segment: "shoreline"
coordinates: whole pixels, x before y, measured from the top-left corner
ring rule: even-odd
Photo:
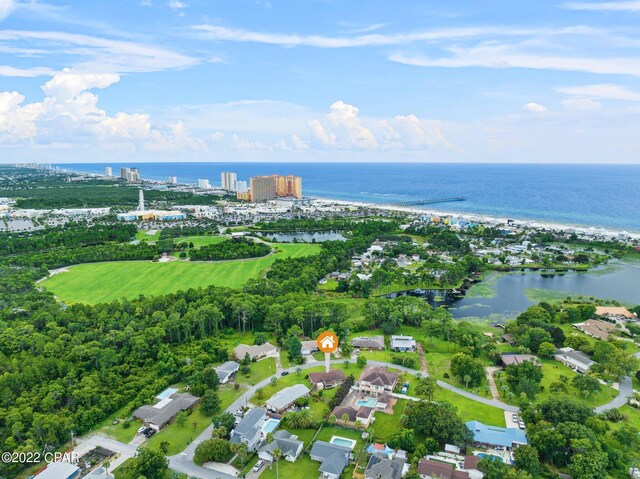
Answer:
[[[417,205],[413,207],[403,207],[371,202],[336,199],[327,197],[317,197],[317,201],[321,203],[331,203],[341,205],[410,213],[421,213],[452,217],[478,223],[495,225],[506,224],[510,221],[514,226],[561,231],[574,230],[578,233],[616,237],[622,233],[626,233],[629,239],[640,241],[640,231],[636,231],[593,225],[561,223],[539,219],[511,218],[495,216],[479,213],[464,213],[424,208]],[[160,184],[170,186],[182,186],[193,187],[197,184],[182,181],[174,184],[168,184],[166,180],[150,178],[142,179],[142,183]],[[108,179],[104,174],[74,170],[65,167],[64,171]]]

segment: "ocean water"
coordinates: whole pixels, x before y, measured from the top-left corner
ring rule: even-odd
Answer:
[[[91,173],[104,173],[104,166],[111,166],[117,176],[121,166],[139,167],[143,179],[166,180],[169,175],[176,175],[181,183],[196,183],[198,178],[208,178],[212,185],[219,185],[221,171],[236,171],[240,180],[248,180],[250,176],[273,174],[295,174],[303,177],[303,193],[308,196],[377,203],[391,203],[443,197],[464,196],[466,201],[424,206],[426,210],[482,214],[501,217],[610,228],[640,232],[640,165],[581,165],[505,164],[323,163],[149,163],[61,164],[60,167]]]

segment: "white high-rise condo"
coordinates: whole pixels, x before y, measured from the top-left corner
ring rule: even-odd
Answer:
[[[177,184],[177,177],[175,176],[169,176],[168,179],[168,183],[171,184]]]
[[[221,172],[221,185],[223,190],[234,192],[236,191],[237,176],[235,172]]]
[[[107,177],[111,177],[113,176],[112,169],[111,167],[105,167],[105,176]]]
[[[137,211],[145,212],[144,197],[143,191],[141,188],[139,191],[139,201]]]
[[[211,187],[208,179],[198,179],[198,188],[205,189],[210,189]]]

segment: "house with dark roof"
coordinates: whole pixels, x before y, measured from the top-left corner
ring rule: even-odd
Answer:
[[[469,479],[469,472],[454,469],[451,464],[422,458],[418,464],[418,471],[422,479]]]
[[[347,407],[338,406],[331,412],[335,415],[338,422],[344,422],[343,416],[346,418],[348,415],[348,422],[356,423],[355,422],[357,418],[358,410],[352,407],[347,406]]]
[[[243,418],[230,433],[230,442],[233,444],[245,443],[251,452],[255,451],[259,446],[266,436],[263,432],[263,426],[268,420],[267,411],[262,408],[254,408],[247,412]]]
[[[334,387],[343,383],[347,379],[343,371],[335,369],[331,369],[329,372],[322,371],[322,372],[311,373],[307,376],[311,382],[314,389],[325,389],[329,388]]]
[[[510,333],[505,333],[501,338],[503,341],[512,346],[514,346],[517,344],[517,340],[515,336],[514,335]]]
[[[290,432],[283,430],[278,430],[274,435],[273,442],[265,444],[258,450],[258,455],[260,459],[271,462],[273,457],[272,453],[274,449],[279,448],[284,459],[290,462],[294,462],[300,454],[303,448],[303,442],[299,440],[296,435],[292,435]]]
[[[375,455],[370,457],[365,470],[365,479],[400,479],[402,476],[403,469],[405,462],[403,459],[399,458],[389,459],[380,457]]]
[[[240,364],[234,361],[228,361],[214,368],[219,378],[221,384],[225,384],[231,380],[240,367]]]
[[[378,367],[370,366],[365,368],[358,381],[358,387],[359,391],[365,394],[375,396],[379,396],[387,392],[392,392],[397,382],[399,374],[397,373],[388,372],[385,367]]]
[[[385,350],[385,343],[384,336],[380,335],[375,336],[367,337],[357,337],[352,339],[351,342],[352,346],[357,349],[378,350]]]
[[[158,431],[164,427],[174,419],[180,411],[184,411],[192,409],[201,399],[188,393],[178,393],[176,392],[165,398],[153,405],[144,405],[140,407],[133,412],[133,417],[142,421],[145,426],[150,427]]]
[[[312,460],[317,461],[321,463],[319,469],[320,474],[319,479],[338,479],[349,461],[351,448],[323,441],[316,441],[313,445],[310,452],[310,456]]]

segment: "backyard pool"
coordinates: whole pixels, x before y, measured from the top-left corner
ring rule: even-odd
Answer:
[[[347,447],[351,449],[355,448],[356,442],[355,440],[354,440],[341,437],[337,436],[333,436],[330,441],[330,443],[341,446]]]
[[[156,396],[156,399],[161,400],[163,400],[169,397],[178,391],[178,389],[170,387],[160,393]]]
[[[275,430],[279,424],[280,420],[272,418],[270,418],[263,427],[263,431],[266,435],[267,434]]]
[[[356,403],[357,406],[362,407],[368,407],[375,408],[377,401],[375,398],[368,398],[365,400],[358,400]]]

